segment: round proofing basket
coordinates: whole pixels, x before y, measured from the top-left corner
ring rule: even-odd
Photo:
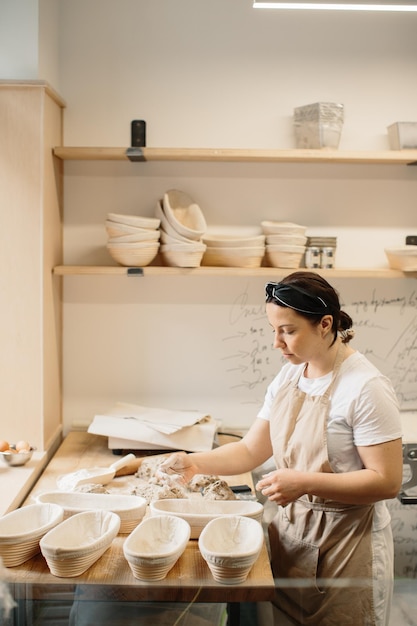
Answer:
[[[150,229],[158,229],[160,225],[160,222],[157,218],[141,216],[120,214],[116,213],[108,213],[107,220],[121,224],[135,226],[139,228]]]
[[[203,255],[207,247],[203,244],[196,243],[196,245],[188,244],[162,244],[160,248],[161,256],[164,263],[169,266],[180,267],[200,267]]]
[[[224,247],[228,248],[239,247],[254,247],[263,246],[265,243],[265,235],[261,235],[250,237],[244,237],[237,235],[235,237],[228,235],[205,235],[203,238],[203,242],[209,247],[215,247],[219,248]]]
[[[200,207],[184,192],[173,189],[165,193],[163,199],[163,211],[167,220],[175,231],[184,237],[196,240],[200,239],[207,229],[207,224]]]
[[[265,235],[279,234],[284,235],[305,235],[306,227],[295,223],[288,222],[270,221],[266,220],[261,222],[261,226],[263,231]]]
[[[154,229],[147,229],[122,223],[114,222],[110,220],[105,220],[105,226],[108,237],[116,237],[129,235],[133,234],[151,233]]]
[[[155,207],[155,214],[160,221],[161,225],[161,234],[164,233],[173,239],[175,239],[176,243],[188,243],[198,241],[202,238],[195,239],[189,238],[191,237],[181,235],[171,224],[168,220],[162,208],[162,202],[158,202]]]
[[[233,267],[252,268],[258,268],[261,266],[265,251],[265,246],[251,247],[235,247],[231,248],[221,247],[222,248],[208,246],[202,260],[202,265],[207,266]]]
[[[136,244],[132,247],[128,245],[130,244],[118,245],[107,244],[107,248],[110,254],[115,261],[124,266],[141,267],[149,265],[155,258],[158,253],[160,244],[157,242],[150,242],[145,244],[141,243]]]
[[[265,250],[265,262],[267,266],[272,267],[294,269],[300,267],[305,251],[305,247],[295,246],[272,246],[266,245]]]
[[[160,236],[160,230],[144,229],[138,229],[138,233],[128,234],[124,235],[115,237],[111,237],[108,239],[108,243],[115,244],[140,243],[143,242],[154,242],[159,240]]]

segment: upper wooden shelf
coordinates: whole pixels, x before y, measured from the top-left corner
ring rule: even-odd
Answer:
[[[295,270],[271,267],[251,268],[217,267],[206,266],[195,268],[183,268],[159,266],[147,266],[142,268],[143,276],[171,275],[182,276],[215,276],[219,277],[250,276],[257,277],[284,276]],[[328,278],[394,278],[417,277],[417,272],[405,272],[384,268],[336,268],[334,269],[318,269],[314,271]],[[66,276],[96,276],[100,275],[107,276],[127,276],[129,268],[121,266],[56,266],[53,271],[55,275]],[[136,276],[141,274],[139,270]]]
[[[324,149],[320,150],[304,149],[275,150],[263,149],[222,149],[200,148],[156,148],[146,147],[136,149],[136,157],[132,160],[145,161],[190,161],[235,162],[303,162],[369,164],[394,164],[417,165],[417,150],[359,151],[344,151]],[[59,158],[65,160],[129,160],[126,148],[86,147],[55,147],[54,154]]]

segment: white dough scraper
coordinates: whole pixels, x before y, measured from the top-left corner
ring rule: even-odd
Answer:
[[[134,454],[130,453],[116,461],[106,468],[100,467],[96,467],[81,469],[71,473],[60,476],[57,480],[57,484],[59,488],[65,491],[70,491],[83,484],[94,483],[104,485],[110,482],[114,477],[117,471],[118,470],[131,462],[136,458]]]

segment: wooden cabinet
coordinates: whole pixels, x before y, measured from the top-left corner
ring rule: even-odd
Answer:
[[[0,81],[0,150],[1,160],[0,177],[1,221],[0,241],[1,287],[1,357],[0,396],[2,400],[2,437],[14,441],[24,438],[37,447],[39,451],[50,449],[57,445],[61,432],[61,279],[53,273],[53,268],[62,262],[62,237],[61,200],[62,162],[53,155],[52,148],[62,144],[62,114],[64,103],[45,82]]]

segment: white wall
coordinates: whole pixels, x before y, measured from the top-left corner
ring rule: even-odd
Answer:
[[[288,12],[254,10],[250,0],[96,0],[62,0],[61,33],[61,91],[68,104],[64,136],[68,145],[125,146],[130,140],[130,120],[141,118],[148,122],[148,146],[245,147],[282,148],[293,146],[292,117],[294,107],[316,101],[336,101],[345,104],[346,120],[340,149],[372,149],[387,148],[386,126],[394,121],[415,119],[416,104],[417,14],[404,14]]]
[[[0,79],[38,79],[38,0],[0,0]]]
[[[58,89],[66,101],[65,144],[84,146],[129,146],[131,119],[146,119],[148,146],[293,148],[292,114],[294,106],[327,100],[345,104],[345,120],[340,149],[388,149],[386,126],[395,121],[416,119],[417,15],[287,13],[254,11],[250,0],[62,0],[60,7]],[[209,410],[232,426],[248,426],[262,398],[264,387],[280,364],[272,353],[260,381],[245,381],[241,362],[239,374],[230,373],[224,348],[233,299],[249,290],[249,318],[257,310],[255,332],[268,332],[259,319],[263,280],[126,279],[68,278],[64,280],[64,417],[66,430],[76,423],[88,423],[94,414],[121,400]],[[70,263],[109,263],[103,222],[109,211],[152,215],[156,201],[170,186],[188,191],[203,209],[209,224],[258,224],[262,218],[288,219],[306,224],[311,230],[339,236],[337,263],[341,266],[385,265],[384,245],[403,242],[404,234],[417,231],[415,200],[417,193],[416,168],[381,166],[260,165],[87,163],[65,163],[65,262]],[[411,298],[414,282],[378,282],[375,286],[380,298]],[[372,299],[372,286],[342,280],[339,285],[350,302]],[[386,330],[390,339],[397,337],[398,323]],[[390,319],[401,319],[394,311]]]

